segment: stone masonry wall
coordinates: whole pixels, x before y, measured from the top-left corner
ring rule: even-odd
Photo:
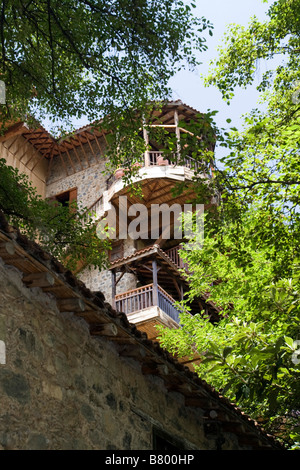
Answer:
[[[81,280],[88,286],[90,290],[95,291],[101,291],[105,296],[106,301],[111,304],[112,298],[112,282],[111,273],[109,270],[105,270],[91,269],[85,268],[79,275],[80,280]],[[118,283],[116,287],[116,292],[117,294],[125,292],[132,289],[135,289],[137,285],[137,279],[135,275],[130,273],[125,273],[124,275]],[[128,256],[135,251],[134,241],[129,238],[126,240],[124,240],[124,256]]]
[[[93,150],[96,155],[93,155],[88,145],[84,144],[84,153],[81,149],[77,149],[76,153],[70,151],[69,153],[76,171],[75,171],[68,158],[64,155],[64,165],[60,157],[56,157],[52,165],[51,172],[47,182],[46,197],[50,197],[76,187],[77,189],[77,203],[83,207],[89,207],[101,196],[106,189],[106,180],[108,177],[105,156],[100,154],[99,148],[93,142]],[[90,290],[103,292],[107,301],[111,303],[111,272],[106,270],[92,269],[85,268],[78,276],[87,286]],[[126,273],[117,286],[117,294],[125,291],[136,288],[136,277],[132,274]],[[124,240],[124,256],[131,254],[134,250],[134,244],[132,239]],[[104,148],[105,142],[100,141],[101,148]],[[87,166],[86,157],[91,166]],[[81,165],[80,167],[78,159],[80,160]]]
[[[102,194],[106,187],[106,180],[108,177],[106,170],[106,161],[104,155],[100,155],[99,150],[96,159],[86,147],[86,153],[89,159],[89,167],[86,162],[85,157],[82,151],[78,149],[76,154],[69,152],[74,168],[64,154],[62,156],[64,159],[64,165],[59,156],[55,157],[52,165],[50,174],[47,180],[46,197],[50,197],[76,187],[78,204],[82,207],[90,207]],[[81,166],[79,164],[76,157],[80,158]]]
[[[0,340],[6,344],[6,363],[0,363],[0,449],[119,449],[153,449],[153,427],[157,427],[183,442],[187,448],[209,449],[215,444],[204,437],[202,416],[199,411],[184,406],[183,396],[177,393],[167,393],[162,381],[151,376],[143,376],[137,362],[119,357],[115,345],[104,338],[92,339],[84,322],[69,314],[61,314],[58,310],[54,299],[37,288],[29,289],[22,284],[20,271],[5,266],[0,258]],[[222,448],[235,446],[234,440],[227,441]]]

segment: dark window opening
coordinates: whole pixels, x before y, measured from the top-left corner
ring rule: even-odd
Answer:
[[[59,202],[62,206],[67,207],[75,201],[76,203],[77,199],[77,188],[72,188],[74,189],[71,189],[62,193],[56,195],[48,199],[51,201],[55,201]]]
[[[56,201],[57,201],[64,206],[68,206],[69,204],[70,199],[70,195],[69,191],[66,192],[61,194],[55,197]]]

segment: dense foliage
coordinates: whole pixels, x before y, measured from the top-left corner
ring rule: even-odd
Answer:
[[[149,100],[164,99],[169,93],[168,80],[182,65],[194,67],[196,63],[195,52],[206,49],[205,40],[199,33],[207,28],[211,32],[212,25],[203,18],[196,18],[192,11],[194,6],[182,1],[140,0],[41,0],[37,1],[7,0],[1,3],[0,16],[0,78],[5,82],[7,90],[7,114],[15,113],[18,118],[28,113],[38,118],[45,116],[61,120],[65,123],[70,119],[86,116],[89,123],[107,115],[121,123],[120,112],[129,122],[132,109],[142,109]]]
[[[76,203],[69,205],[63,205],[54,201],[47,201],[38,196],[35,189],[29,181],[27,176],[6,165],[5,159],[0,159],[0,209],[5,215],[9,222],[32,240],[38,242],[40,246],[63,263],[68,269],[75,270],[82,263],[91,267],[102,267],[106,265],[107,259],[107,249],[111,248],[108,240],[104,235],[101,240],[97,235],[92,216],[85,208],[78,209]]]
[[[194,67],[197,63],[195,53],[206,49],[205,38],[200,34],[206,29],[211,33],[212,25],[203,18],[196,18],[193,13],[194,4],[181,1],[139,0],[132,1],[122,0],[44,0],[40,1],[6,0],[0,4],[0,78],[6,89],[6,103],[0,105],[0,133],[5,132],[6,128],[17,120],[25,120],[32,128],[45,118],[53,121],[53,132],[63,135],[71,130],[73,119],[84,117],[96,125],[113,131],[108,136],[110,149],[107,155],[113,168],[134,154],[139,155],[144,151],[144,141],[138,134],[137,123],[146,118],[149,102],[169,98],[168,80],[182,66]],[[102,243],[94,234],[94,228],[81,210],[46,203],[39,198],[24,176],[0,163],[0,208],[14,225],[20,228],[70,267],[83,260],[90,265],[102,265],[106,254]]]
[[[262,420],[267,428],[278,435],[291,447],[300,442],[300,387],[299,383],[300,361],[300,318],[299,301],[300,279],[300,225],[299,202],[300,166],[299,162],[300,110],[299,92],[300,0],[279,0],[273,2],[268,12],[269,20],[263,23],[253,18],[247,28],[235,25],[230,28],[207,83],[216,85],[229,102],[236,86],[246,87],[253,83],[260,61],[271,61],[258,87],[264,104],[263,111],[255,109],[245,119],[244,129],[240,132],[235,129],[218,136],[219,142],[228,150],[215,171],[214,188],[221,195],[218,216],[213,218],[207,213],[205,228],[205,240],[202,248],[195,245],[193,250],[182,250],[182,256],[188,263],[192,274],[188,275],[191,287],[187,299],[209,293],[211,301],[223,309],[219,324],[213,325],[200,314],[192,318],[183,314],[182,322],[183,326],[178,332],[170,331],[162,334],[163,344],[184,355],[194,346],[202,355],[203,362],[197,367],[199,374],[240,405],[253,417]]]

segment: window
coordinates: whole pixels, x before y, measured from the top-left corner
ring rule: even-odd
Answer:
[[[77,199],[77,188],[74,188],[67,191],[61,193],[49,198],[50,201],[56,201],[63,205],[63,206],[67,206],[74,202],[75,201],[76,203]]]

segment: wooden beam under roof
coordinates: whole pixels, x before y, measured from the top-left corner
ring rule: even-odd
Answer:
[[[6,141],[12,137],[23,134],[23,133],[28,132],[28,126],[23,122],[19,122],[9,127],[5,133],[1,136],[0,137],[0,143]]]

